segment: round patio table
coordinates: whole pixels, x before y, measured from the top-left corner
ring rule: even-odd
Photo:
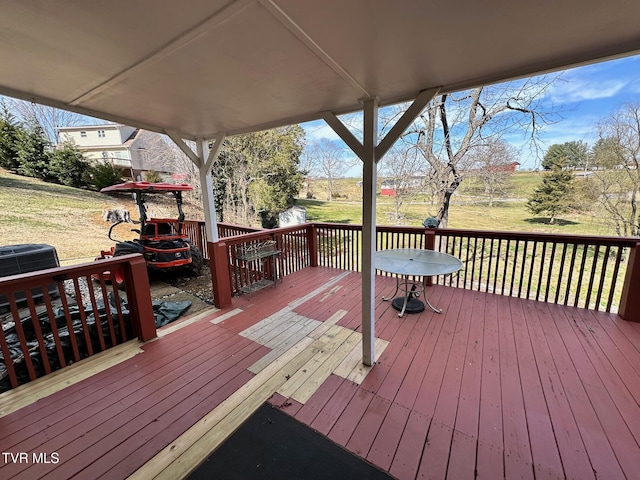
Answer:
[[[462,268],[462,262],[457,258],[448,254],[430,250],[401,248],[403,249],[392,249],[375,252],[375,268],[396,275],[396,289],[390,297],[383,297],[383,301],[388,301],[395,297],[399,290],[404,292],[404,296],[393,299],[392,306],[401,312],[397,316],[401,317],[406,313],[416,313],[424,310],[424,304],[415,298],[424,292],[424,286],[413,281],[410,277],[425,277],[452,274]],[[442,313],[441,309],[434,308],[424,293],[424,299],[429,308],[436,313]]]

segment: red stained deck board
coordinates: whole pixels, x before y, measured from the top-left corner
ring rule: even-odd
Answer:
[[[430,427],[431,419],[422,415],[415,411],[411,411],[390,468],[389,473],[399,479],[412,479],[416,477],[422,455],[427,437],[427,433]]]
[[[482,374],[482,360],[483,346],[484,316],[476,313],[482,310],[483,305],[477,293],[469,292],[465,297],[465,302],[461,310],[469,314],[470,319],[469,331],[465,354],[455,426],[456,431],[474,439],[478,438],[479,415],[480,409],[480,397]],[[467,446],[466,439],[459,441]]]
[[[551,312],[545,304],[531,303],[537,311],[538,317],[559,375],[569,406],[577,424],[592,467],[600,478],[623,478],[624,475],[602,425],[596,413],[583,383],[581,376],[587,365],[575,364],[564,340],[553,317],[563,317],[558,311]],[[566,323],[566,317],[560,323]]]
[[[485,304],[482,310],[476,309],[475,311],[484,315],[483,347],[482,354],[482,377],[480,387],[480,397],[478,433],[479,444],[477,457],[478,471],[495,473],[496,465],[503,465],[502,453],[503,449],[502,418],[501,373],[499,339],[499,321],[494,297],[485,296]],[[498,463],[495,455],[500,455]],[[473,307],[479,307],[475,301]],[[501,473],[496,478],[503,478]],[[484,478],[494,478],[490,476],[484,476]]]
[[[106,401],[101,397],[94,396],[92,406],[93,413],[79,410],[69,421],[74,426],[55,438],[51,438],[45,445],[52,451],[58,451],[62,458],[75,458],[82,451],[110,436],[115,431],[136,431],[141,424],[152,421],[165,410],[184,401],[196,401],[200,389],[219,384],[215,382],[220,376],[224,384],[230,379],[225,374],[231,368],[235,368],[232,360],[224,361],[227,352],[223,351],[217,356],[204,360],[199,359],[186,365],[172,376],[165,375],[153,382],[161,388],[154,391],[150,385],[114,403]],[[120,434],[114,438],[116,442],[128,435]],[[23,442],[20,448],[30,448]],[[107,450],[101,449],[97,452],[103,452]],[[70,437],[76,440],[69,441]]]
[[[42,415],[48,416],[53,412],[61,408],[65,408],[71,401],[65,397],[73,398],[82,397],[88,392],[92,392],[96,387],[100,388],[116,379],[124,377],[128,379],[137,379],[131,369],[132,364],[136,367],[157,361],[159,357],[149,354],[143,353],[114,366],[109,369],[66,388],[35,403],[24,407],[19,415],[11,415],[0,418],[0,430],[3,434],[10,431],[10,426],[13,420],[18,420],[17,430],[21,430],[26,426],[23,419],[27,418],[33,422],[39,421]],[[185,351],[190,348],[193,342],[176,342],[172,336],[171,339],[160,339],[150,344],[142,345],[145,351],[152,345],[161,343],[163,349],[167,342],[171,342],[170,350],[163,358],[165,364],[177,358]],[[219,329],[209,331],[205,331],[201,337],[209,339],[214,343],[231,337],[231,334]],[[42,412],[46,408],[47,413]]]
[[[449,457],[449,461],[447,471],[447,478],[456,479],[474,479],[477,466],[476,462],[477,446],[477,437],[467,435],[457,430],[454,430]],[[500,466],[493,469],[491,478],[501,478],[502,471],[502,467]]]
[[[430,312],[425,312],[417,318],[413,329],[406,341],[404,347],[417,351],[422,343],[426,334],[429,330],[432,323],[435,322],[434,315]]]
[[[362,319],[361,304],[358,307],[350,310],[338,321],[337,325],[341,326],[348,329],[359,332],[363,331],[362,330]],[[374,326],[374,336],[378,337],[377,333],[375,323]]]
[[[599,359],[596,365],[601,377],[608,388],[619,390],[627,389],[629,393],[618,396],[618,406],[637,441],[639,441],[640,431],[640,418],[637,407],[640,396],[640,376],[633,363],[629,361],[628,355],[636,361],[640,360],[640,351],[635,355],[628,351],[624,353],[597,321],[594,317],[593,312],[589,312],[585,315],[581,315],[582,325],[586,326],[587,333],[580,327],[576,327],[588,337],[592,337],[597,344],[593,346],[599,349],[600,354],[595,357]]]
[[[393,345],[389,345],[390,348],[398,350],[404,346],[411,334],[417,322],[420,321],[423,314],[406,314],[401,318],[398,317],[396,309],[391,308],[383,317],[385,322],[380,324],[379,334],[379,338],[387,340],[393,343]]]
[[[219,324],[235,332],[239,332],[253,325],[262,319],[278,311],[304,296],[343,272],[322,267],[317,267],[292,274],[284,278],[284,289],[275,295],[265,289],[251,295],[250,299],[244,295],[234,301],[234,308],[245,308],[244,312]],[[322,302],[318,303],[321,298],[335,286],[335,283],[294,309],[295,313],[304,314],[308,309],[311,313],[315,309],[320,308],[327,311],[322,315],[328,317],[342,306],[333,304],[331,297]],[[354,305],[358,305],[359,310],[359,304],[354,299]]]
[[[246,369],[262,358],[265,355],[271,351],[271,349],[262,345],[258,345],[256,349],[251,352],[247,354],[238,361],[237,365],[239,368]],[[234,354],[237,355],[245,355],[243,354]]]
[[[392,403],[385,417],[366,458],[372,463],[385,471],[389,470],[404,431],[411,410]]]
[[[415,321],[404,321],[396,316],[394,320],[394,333],[389,337],[393,339],[379,358],[376,364],[362,383],[361,387],[376,393],[392,368],[413,328]],[[409,351],[410,356],[414,353]],[[379,338],[383,337],[375,335]]]
[[[490,445],[479,441],[477,445],[476,462],[476,472],[478,480],[492,480],[506,478],[504,475],[504,456],[502,448],[499,448],[494,445]]]
[[[452,428],[433,421],[430,426],[426,443],[416,478],[419,479],[445,479],[449,462],[449,454],[452,440],[453,430]]]
[[[416,354],[415,350],[407,348],[402,348],[383,380],[376,392],[377,394],[390,401],[393,401],[400,387],[405,380],[409,368],[413,361]],[[421,361],[416,358],[417,363]]]
[[[297,272],[284,278],[282,282],[278,282],[277,287],[268,287],[249,295],[243,295],[233,300],[233,308],[240,308],[245,311],[218,324],[237,333],[246,329],[263,319],[283,309],[293,302],[304,296],[339,274],[337,270],[332,271],[323,267],[315,267]]]
[[[294,311],[301,315],[321,321],[325,321],[338,309],[348,310],[361,304],[361,295],[358,294],[358,290],[355,284],[360,284],[361,275],[352,273],[325,289],[324,291],[296,307]]]
[[[310,303],[312,308],[306,308],[304,312],[300,312],[296,308],[296,312],[301,314],[309,318],[323,322],[327,320],[340,310],[347,312],[354,311],[359,314],[361,313],[362,297],[351,288],[344,286],[335,294],[325,299],[320,303],[326,293],[322,293],[308,302],[302,304],[302,306],[309,306]]]
[[[544,371],[539,371],[525,319],[521,301],[509,301],[510,309],[514,331],[514,336],[518,359],[518,363],[524,400],[531,451],[536,479],[551,478],[564,478],[564,473],[558,450],[551,420],[541,382],[540,375],[547,375]]]
[[[358,385],[351,381],[345,380],[339,386],[329,402],[324,405],[310,426],[326,436],[329,432],[352,399],[359,387]]]
[[[120,444],[80,474],[81,478],[95,478],[104,469],[108,469],[105,476],[116,479],[128,477],[188,429],[251,379],[254,375],[245,370],[238,369],[228,382],[217,388],[210,388],[208,398],[196,406],[189,408],[188,404],[178,406],[167,413],[157,421],[153,421],[126,442]],[[185,412],[182,416],[177,416]]]
[[[448,466],[449,452],[451,448],[453,436],[453,428],[456,421],[463,372],[465,365],[465,354],[468,341],[471,311],[469,302],[473,299],[471,292],[465,292],[461,290],[453,294],[451,305],[447,314],[452,316],[457,315],[457,321],[451,323],[454,328],[448,355],[443,359],[446,363],[444,375],[434,411],[432,422],[424,452],[423,460],[418,473],[418,478],[445,478]],[[473,471],[475,467],[475,455],[467,458],[459,458],[455,461],[466,464],[467,469]]]
[[[312,396],[296,414],[296,418],[300,421],[308,425],[311,425],[318,415],[324,405],[326,405],[345,380],[338,376],[331,374],[320,386]]]
[[[395,280],[383,277],[377,278],[376,334],[392,341],[365,383],[371,392],[339,378],[332,393],[328,388],[323,402],[313,396],[306,407],[294,401],[278,398],[285,412],[307,416],[311,426],[344,446],[349,445],[398,478],[415,478],[419,471],[439,478],[465,478],[477,471],[477,478],[508,478],[521,475],[539,478],[558,476],[558,454],[567,478],[607,478],[624,478],[620,463],[628,477],[640,470],[640,449],[633,435],[640,432],[640,410],[635,403],[640,389],[640,328],[613,315],[438,286],[432,287],[429,298],[446,312],[441,315],[425,312],[400,319],[388,303],[378,297],[391,293]],[[213,315],[143,347],[146,352],[21,410],[20,414],[0,418],[0,435],[15,435],[38,424],[54,438],[44,446],[53,445],[63,437],[74,445],[59,448],[67,453],[77,446],[78,462],[67,467],[85,478],[103,473],[105,478],[124,478],[169,443],[190,422],[195,423],[207,409],[244,383],[252,375],[243,369],[269,350],[232,333],[243,322],[252,324],[290,304],[291,285],[296,285],[295,298],[300,298],[341,271],[306,269],[289,277],[292,284],[234,299],[234,308],[243,307],[246,311],[218,326],[208,322]],[[323,302],[319,301],[332,287],[298,306],[318,317],[327,318],[339,309],[349,310],[338,324],[361,328],[360,274],[353,274],[332,286],[345,284]],[[179,383],[185,357],[194,363],[199,356],[228,352],[225,347],[237,350],[219,363],[227,364],[229,368],[208,383],[194,384],[207,368],[193,374],[183,398],[171,397],[169,392],[156,402],[148,392],[163,388],[153,382],[164,376]],[[91,425],[94,405],[103,406],[97,414],[100,420],[120,422],[128,407],[106,420],[102,400],[128,406],[148,402],[143,408],[153,411],[160,402],[155,418],[180,419],[165,429],[141,412],[112,431],[93,432],[80,432],[80,425]],[[366,416],[386,402],[388,410],[372,422]],[[518,436],[524,432],[531,459],[522,454],[523,445]],[[83,433],[95,446],[80,446],[76,438]],[[101,445],[107,452],[104,461],[95,456]],[[224,380],[224,375],[230,375],[224,386],[215,388],[217,379]],[[180,412],[181,405],[193,402],[187,412]],[[434,412],[435,421],[419,412]],[[1,478],[12,469],[0,468]],[[274,300],[273,291],[284,295]],[[135,394],[139,402],[128,403]],[[58,418],[47,426],[48,418]],[[63,427],[68,420],[76,424]]]
[[[361,418],[374,396],[373,394],[363,389],[358,389],[356,393],[352,398],[349,404],[342,413],[328,434],[328,438],[342,446],[346,446]]]
[[[554,428],[555,439],[562,463],[564,473],[567,478],[584,479],[591,479],[595,478],[579,429],[575,421],[548,344],[543,330],[532,302],[524,302],[523,307],[536,360],[540,373],[540,378],[551,421]]]
[[[470,293],[465,295],[464,290],[457,290],[453,302],[459,305],[458,317],[456,322],[448,358],[446,360],[446,365],[442,384],[433,416],[434,421],[453,428],[456,418],[457,412],[463,373],[465,365],[465,353],[468,340],[470,323],[470,310],[465,304],[465,296],[467,300],[471,297]],[[453,314],[453,307],[450,312]]]
[[[503,426],[505,473],[506,478],[533,478],[533,473],[531,450],[520,375],[519,370],[517,353],[514,336],[513,325],[510,320],[511,314],[507,298],[496,296],[497,310],[497,315],[499,323],[499,333]]]
[[[156,353],[146,352],[56,393],[1,419],[3,443],[7,445],[24,440],[35,433],[41,432],[44,426],[53,426],[62,421],[62,428],[74,425],[69,416],[78,411],[81,417],[100,407],[91,404],[91,398],[101,398],[111,394],[126,396],[129,392],[138,390],[155,378],[147,374],[151,371],[157,374],[172,372],[176,365],[182,364],[197,355],[207,347],[201,346],[194,348],[184,344],[183,348],[167,348],[167,353],[156,351]],[[234,337],[228,334],[222,334],[212,337],[204,337],[211,341],[211,349],[221,348],[236,341]],[[26,425],[22,421],[22,429],[20,419],[28,418],[30,423]],[[6,424],[12,422],[10,429]],[[106,398],[102,403],[107,403]]]
[[[304,406],[294,399],[286,398],[278,393],[276,391],[268,401],[274,408],[277,408],[287,413],[292,416],[295,416],[298,411]]]
[[[54,473],[54,478],[69,478],[82,470],[89,464],[90,473],[84,472],[84,478],[96,478],[131,452],[136,452],[139,458],[151,458],[159,449],[154,453],[147,453],[146,449],[153,448],[153,440],[159,441],[161,435],[164,446],[169,443],[222,401],[224,397],[215,398],[210,402],[213,395],[227,384],[241,375],[245,375],[244,382],[252,375],[235,367],[225,369],[215,377],[203,378],[164,397],[148,399],[153,403],[144,402],[130,407],[92,429],[88,429],[86,433],[57,450],[65,461],[60,464]],[[193,421],[188,418],[189,413],[194,417]],[[236,388],[243,384],[239,383]]]
[[[429,366],[438,338],[443,325],[443,316],[435,314],[429,319],[427,329],[419,346],[413,361],[397,394],[394,401],[408,408],[413,407],[422,383]]]
[[[618,378],[606,378],[606,373],[597,371],[603,369],[604,361],[601,357],[601,352],[580,333],[573,322],[576,314],[574,310],[559,310],[550,306],[549,311],[557,310],[560,315],[553,315],[561,335],[573,360],[577,364],[579,373],[592,404],[615,452],[620,465],[626,475],[632,477],[640,471],[640,457],[637,453],[637,444],[624,416],[630,407],[628,391],[622,385]],[[636,406],[636,415],[640,412]]]
[[[443,311],[441,315],[443,325],[436,341],[436,345],[430,360],[426,373],[419,390],[413,408],[422,414],[430,418],[433,417],[436,406],[444,379],[444,375],[455,334],[459,311],[460,303],[456,304],[452,301],[449,308]]]
[[[388,411],[390,407],[390,402],[382,397],[375,395],[368,406],[349,441],[345,447],[365,459]]]
[[[614,351],[619,351],[627,360],[634,369],[636,373],[640,374],[640,336],[636,330],[630,325],[630,322],[622,320],[612,314],[589,311],[588,313],[596,320],[606,333],[615,346]],[[605,348],[605,352],[609,353],[609,343]]]
[[[377,362],[367,375],[364,381],[362,382],[361,387],[374,393],[378,391],[380,387],[391,370],[402,348],[397,346],[402,344],[398,341],[397,343],[388,345],[384,352],[380,356]]]

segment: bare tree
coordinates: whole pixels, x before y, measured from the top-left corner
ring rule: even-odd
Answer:
[[[629,103],[602,120],[599,125],[599,139],[592,149],[592,163],[595,167],[588,181],[595,184],[596,201],[603,210],[603,218],[614,227],[618,235],[627,236],[640,236],[640,103]]]
[[[418,148],[427,164],[437,187],[438,217],[441,226],[446,227],[448,220],[448,213],[452,197],[468,172],[472,163],[468,154],[473,150],[486,144],[488,138],[499,139],[509,132],[518,131],[536,147],[536,140],[541,127],[552,122],[554,112],[546,111],[542,105],[541,100],[556,78],[544,76],[505,84],[478,88],[460,93],[440,95],[432,100],[404,136],[405,141],[412,143]]]
[[[323,138],[309,145],[307,154],[310,158],[309,161],[316,166],[314,171],[317,171],[318,175],[326,179],[327,189],[327,200],[332,201],[334,193],[334,183],[337,178],[344,176],[349,169],[354,166],[356,160],[351,157],[347,157],[345,149],[337,142],[332,141],[326,138]]]
[[[53,144],[58,144],[58,129],[60,127],[97,124],[102,123],[110,123],[103,120],[48,106],[16,99],[11,99],[7,98],[7,103],[14,114],[22,121],[26,123],[35,122],[41,127],[49,141]]]
[[[314,195],[313,186],[313,179],[318,177],[320,174],[320,170],[315,158],[315,153],[312,148],[305,148],[302,153],[300,159],[300,169],[304,176],[305,197],[310,200]]]
[[[472,161],[471,179],[475,180],[489,200],[488,206],[492,208],[494,200],[498,197],[506,195],[516,164],[516,153],[515,148],[507,144],[504,140],[498,139],[489,139],[485,145],[480,145],[475,149],[468,153]]]
[[[409,149],[399,146],[389,151],[382,159],[380,173],[386,178],[382,181],[388,183],[392,186],[394,194],[393,196],[394,204],[393,220],[398,221],[403,217],[401,210],[404,204],[410,202],[413,197],[423,188],[424,179],[424,175],[422,171],[423,164],[422,159],[416,149]]]

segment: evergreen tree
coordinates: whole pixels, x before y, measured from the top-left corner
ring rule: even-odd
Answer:
[[[527,202],[526,207],[535,216],[546,214],[550,216],[548,224],[553,224],[557,216],[561,214],[569,211],[573,200],[573,184],[574,178],[571,172],[564,170],[568,160],[563,157],[559,157],[550,167],[550,171],[544,173],[542,183],[534,192]]]
[[[4,102],[2,102],[0,106],[0,167],[13,171],[16,171],[19,165],[17,155],[17,137],[20,127]]]
[[[588,162],[589,154],[589,147],[584,141],[572,141],[561,144],[555,144],[549,147],[540,165],[546,170],[551,170],[554,164],[564,159],[565,163],[565,168],[569,168],[573,169],[586,167]]]
[[[231,137],[226,139],[221,151],[213,166],[215,174],[213,178],[214,200],[220,220],[242,224],[250,224],[255,222],[257,213],[261,215],[263,224],[273,225],[277,220],[277,215],[292,205],[302,186],[303,176],[299,169],[299,160],[303,149],[304,131],[297,125]]]
[[[50,175],[55,178],[56,182],[65,185],[78,188],[86,184],[85,178],[89,165],[75,145],[71,143],[65,143],[62,147],[56,150],[51,154],[50,169]]]
[[[18,162],[17,172],[21,175],[38,178],[46,181],[50,181],[54,179],[51,174],[49,164],[49,155],[47,151],[49,145],[40,126],[34,123],[18,130],[16,137],[17,158]]]

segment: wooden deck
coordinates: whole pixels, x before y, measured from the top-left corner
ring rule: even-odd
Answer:
[[[371,370],[360,364],[360,274],[316,267],[289,276],[276,286],[236,300],[228,310],[205,312],[160,331],[160,338],[143,345],[132,343],[0,396],[0,450],[14,455],[0,457],[0,478],[179,478],[185,476],[266,400],[397,478],[488,479],[539,478],[637,478],[640,467],[640,326],[607,314],[439,286],[427,289],[431,303],[445,310],[441,316],[428,311],[399,319],[393,309],[379,298],[393,290],[394,279],[377,278],[376,345],[379,361]]]

